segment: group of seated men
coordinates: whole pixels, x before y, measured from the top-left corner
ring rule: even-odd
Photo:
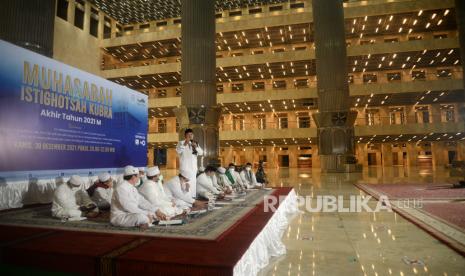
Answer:
[[[124,168],[122,181],[115,182],[107,172],[99,175],[97,181],[86,190],[82,188],[84,183],[80,176],[74,175],[65,183],[57,187],[55,191],[52,206],[52,215],[65,221],[80,220],[97,216],[101,210],[110,210],[110,223],[115,226],[126,227],[139,227],[145,229],[155,221],[166,220],[187,213],[193,208],[201,209],[206,207],[209,200],[220,199],[228,194],[237,193],[243,193],[246,189],[259,188],[263,187],[266,182],[266,176],[261,162],[256,174],[252,172],[252,165],[248,162],[243,168],[230,164],[227,169],[223,167],[216,168],[212,166],[200,169],[196,178],[196,188],[197,197],[193,198],[190,192],[189,173],[181,170],[179,174],[165,183],[158,167],[151,167],[147,169],[128,166]]]

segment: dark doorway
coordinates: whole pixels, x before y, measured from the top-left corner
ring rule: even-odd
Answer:
[[[289,155],[279,155],[279,163],[280,167],[289,167]]]
[[[368,153],[368,165],[370,165],[368,166],[377,165],[376,158],[376,153]]]

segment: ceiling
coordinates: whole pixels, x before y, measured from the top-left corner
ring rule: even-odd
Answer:
[[[118,21],[122,24],[142,23],[143,22],[161,20],[169,18],[176,18],[181,16],[181,0],[90,0],[95,6]],[[289,0],[215,0],[215,7],[216,11],[219,11],[250,7],[287,2]]]

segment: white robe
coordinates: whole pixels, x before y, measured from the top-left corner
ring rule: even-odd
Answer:
[[[256,186],[261,186],[261,184],[257,182],[255,174],[251,171],[250,170],[250,174],[248,177],[247,175],[249,172],[245,170],[242,170],[240,174],[241,179],[244,184],[245,184],[247,188],[253,188]]]
[[[220,192],[224,190],[224,188],[219,185],[218,180],[217,173],[214,173],[212,177],[211,176],[213,186],[219,191],[220,191]]]
[[[220,191],[213,185],[213,181],[211,177],[207,176],[206,173],[201,173],[197,178],[196,184],[197,186],[197,195],[207,198],[209,198],[209,193],[215,195],[221,194],[220,193]]]
[[[163,212],[166,216],[170,218],[178,215],[183,213],[183,209],[173,206],[174,203],[169,196],[167,196],[162,185],[161,181],[155,182],[147,179],[143,184],[138,190],[140,194],[152,204],[159,208],[161,212]]]
[[[97,187],[99,188],[96,188],[91,198],[93,202],[95,202],[99,209],[106,209],[110,208],[111,204],[111,200],[113,191],[113,188],[108,188],[106,189],[101,187]]]
[[[63,218],[75,218],[82,217],[82,213],[79,209],[80,206],[85,206],[93,202],[92,201],[86,191],[82,190],[80,187],[72,188],[66,183],[60,184],[54,193],[52,205],[52,216],[62,219]]]
[[[225,186],[222,188],[228,188],[232,189],[232,184],[228,178],[225,174],[218,173],[217,176],[217,183],[221,186]]]
[[[176,176],[171,179],[165,184],[165,190],[168,196],[169,196],[175,200],[176,206],[182,209],[191,208],[193,204],[195,201],[191,195],[191,194],[190,190],[193,186],[189,183],[190,184],[190,188],[189,190],[185,191],[181,185],[180,181],[179,176]]]
[[[158,209],[157,207],[151,204],[142,196],[139,193],[135,187],[127,181],[124,181],[115,187],[111,201],[111,210],[110,221],[112,225],[126,227],[131,227],[149,223],[148,214],[154,214]]]
[[[191,195],[194,199],[196,196],[196,176],[198,169],[198,156],[203,156],[203,151],[200,146],[197,146],[197,155],[192,154],[192,147],[190,143],[188,145],[184,145],[184,140],[178,142],[176,149],[179,157],[180,171],[185,171],[189,173],[188,178],[191,185],[191,190],[190,188]]]
[[[244,184],[240,175],[237,171],[234,170],[232,174],[231,174],[234,180],[234,184],[239,185],[245,189],[246,188],[247,188],[245,184]],[[227,179],[227,176],[226,177]]]

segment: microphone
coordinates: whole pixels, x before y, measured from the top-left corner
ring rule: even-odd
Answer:
[[[196,146],[192,146],[192,154],[197,155],[198,153],[196,149],[197,145],[198,145],[198,143],[192,139],[190,142],[192,143],[190,144],[195,143],[196,145]]]

